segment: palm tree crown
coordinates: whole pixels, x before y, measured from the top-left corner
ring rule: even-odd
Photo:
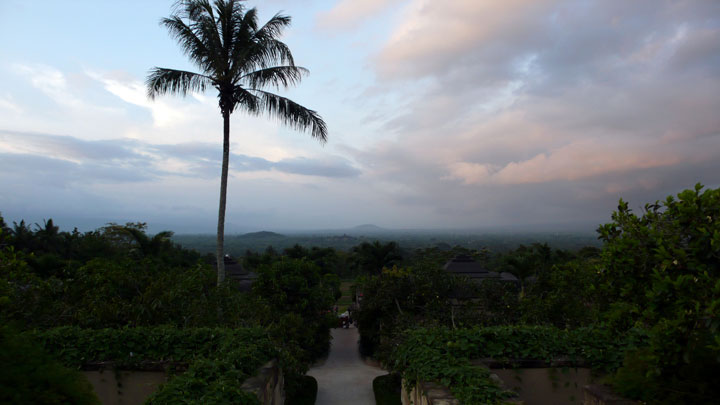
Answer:
[[[148,94],[150,98],[169,93],[185,95],[190,92],[201,92],[212,86],[217,89],[220,109],[224,113],[230,113],[240,108],[251,114],[265,113],[296,129],[308,130],[312,136],[323,142],[327,140],[327,128],[321,117],[316,113],[288,99],[267,91],[267,88],[287,88],[299,83],[303,75],[309,73],[306,69],[295,65],[290,49],[278,38],[291,21],[289,16],[277,14],[264,25],[259,27],[257,20],[257,10],[253,8],[246,10],[240,0],[217,0],[212,4],[207,0],[185,0],[177,3],[175,14],[160,21],[177,40],[188,57],[201,69],[202,73],[155,67],[147,78]]]
[[[156,67],[151,70],[147,80],[148,95],[151,99],[167,93],[185,95],[191,92],[201,92],[213,86],[218,92],[218,101],[224,123],[223,154],[220,201],[218,221],[218,246],[217,250],[218,284],[224,280],[224,255],[223,250],[225,209],[229,151],[229,118],[231,113],[239,108],[252,115],[264,114],[277,119],[291,128],[308,131],[312,137],[322,142],[327,141],[327,126],[316,112],[267,90],[286,88],[298,84],[303,76],[308,73],[306,69],[295,65],[293,57],[288,46],[277,39],[292,20],[289,16],[277,14],[262,26],[258,25],[256,8],[246,9],[240,0],[181,0],[176,3],[175,14],[160,21],[175,38],[191,61],[200,68],[200,73]]]

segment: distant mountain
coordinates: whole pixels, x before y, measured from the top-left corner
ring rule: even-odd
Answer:
[[[355,233],[359,232],[374,233],[384,233],[390,231],[386,229],[373,224],[364,224],[362,225],[356,226],[350,229],[351,232]]]
[[[237,236],[237,238],[246,239],[276,239],[285,238],[286,236],[282,234],[277,233],[268,231],[262,231],[258,232],[253,232],[244,234]]]

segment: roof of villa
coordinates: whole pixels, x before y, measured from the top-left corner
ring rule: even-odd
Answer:
[[[476,261],[470,256],[461,254],[450,260],[445,264],[444,269],[447,271],[455,273],[488,273],[488,270],[484,268],[481,264]]]
[[[495,279],[500,281],[517,282],[519,281],[513,274],[505,272],[500,273],[489,271],[483,267],[483,265],[474,260],[471,256],[465,255],[457,255],[456,257],[450,260],[445,264],[444,269],[449,272],[459,275],[465,276],[473,280],[480,282],[486,279]]]
[[[226,277],[237,282],[238,288],[242,291],[246,291],[250,290],[252,284],[257,278],[257,274],[244,269],[241,263],[238,262],[230,256],[226,255],[224,260],[225,262],[225,269]]]

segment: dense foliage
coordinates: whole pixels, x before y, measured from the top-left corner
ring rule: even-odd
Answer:
[[[427,248],[412,255],[407,267],[386,270],[380,275],[359,280],[357,288],[364,293],[359,316],[363,339],[375,356],[389,364],[396,360],[400,373],[449,384],[459,397],[472,401],[499,401],[505,394],[486,384],[486,373],[467,363],[467,359],[486,356],[543,358],[556,355],[580,355],[597,367],[614,371],[612,382],[617,391],[629,397],[655,403],[687,403],[708,402],[720,395],[720,387],[713,377],[720,374],[720,322],[718,318],[720,296],[720,190],[705,190],[699,185],[664,201],[646,205],[642,215],[635,215],[622,200],[610,223],[598,229],[603,246],[601,250],[591,247],[572,252],[552,249],[546,244],[534,244],[501,254],[459,248],[447,249]],[[522,290],[514,291],[499,283],[485,281],[470,289],[472,299],[466,299],[450,276],[438,269],[457,253],[470,255],[489,270],[511,272],[521,280]],[[531,335],[519,340],[494,332],[489,338],[483,337],[492,325],[532,330]],[[580,347],[549,330],[564,330],[574,336],[589,327],[607,331],[579,341]],[[484,328],[464,329],[468,334],[458,341],[437,335],[443,328],[460,328],[473,326]],[[455,344],[466,347],[467,341],[487,339],[480,345],[485,352],[465,348],[460,352],[454,351]],[[575,352],[559,352],[550,346],[538,346],[533,339],[573,347]],[[526,329],[533,325],[560,329]],[[517,347],[509,348],[506,342],[517,342]],[[608,342],[610,349],[601,349]]]
[[[649,330],[649,344],[630,354],[616,381],[617,388],[641,399],[656,402],[676,403],[683,402],[705,402],[720,395],[720,387],[712,377],[720,374],[720,189],[702,191],[702,186],[698,185],[692,190],[685,190],[675,198],[671,196],[664,201],[646,205],[642,216],[634,215],[622,199],[610,223],[599,228],[603,244],[601,286],[610,326],[619,331],[638,325]]]
[[[259,276],[253,286],[253,292],[259,296],[259,302],[268,308],[270,318],[264,323],[266,328],[283,343],[279,352],[281,356],[287,355],[285,367],[304,372],[309,364],[328,352],[330,341],[329,326],[333,320],[330,310],[335,299],[335,293],[339,288],[339,280],[331,275],[322,276],[317,265],[305,260],[284,258],[270,265],[259,268]]]
[[[397,374],[387,374],[376,377],[373,381],[373,389],[376,405],[401,405],[401,377]]]
[[[141,327],[114,329],[83,329],[75,327],[63,327],[35,332],[45,349],[57,356],[66,366],[76,368],[88,363],[111,362],[115,367],[130,368],[153,362],[163,362],[171,366],[182,363],[190,366],[186,371],[172,378],[147,401],[151,404],[173,404],[177,403],[208,404],[234,403],[251,404],[257,403],[257,398],[241,390],[239,382],[249,377],[263,364],[276,355],[276,350],[266,332],[259,328],[216,328],[178,329],[170,327]]]
[[[365,354],[382,358],[383,354],[376,351],[392,350],[395,342],[403,339],[403,334],[406,329],[421,325],[427,326],[452,324],[455,320],[462,322],[463,316],[468,314],[462,311],[462,307],[448,305],[450,298],[454,291],[471,287],[460,280],[451,278],[440,268],[429,266],[420,266],[412,268],[385,268],[380,275],[359,279],[359,286],[363,295],[360,309],[356,314],[361,336],[361,351]]]
[[[474,404],[494,404],[501,403],[512,394],[503,390],[490,377],[490,372],[486,367],[476,364],[471,360],[491,358],[500,360],[531,359],[551,361],[561,357],[578,361],[598,369],[613,370],[621,364],[625,347],[641,341],[642,335],[638,330],[623,340],[606,330],[583,328],[572,330],[563,330],[551,327],[506,326],[500,327],[457,329],[439,327],[431,328],[421,328],[409,331],[405,339],[392,353],[388,359],[388,363],[394,371],[402,374],[410,383],[418,381],[437,381],[449,388],[461,403]]]
[[[231,379],[224,381],[222,375],[236,375],[249,353],[224,351],[227,357],[216,359],[203,350],[218,350],[216,341],[237,328],[259,327],[273,347],[273,355],[279,359],[288,380],[299,379],[313,361],[325,353],[329,346],[329,311],[339,292],[339,278],[331,273],[325,273],[315,263],[325,259],[326,255],[316,255],[315,260],[275,255],[272,260],[253,268],[258,277],[251,292],[240,292],[231,281],[216,287],[214,272],[204,257],[173,244],[167,239],[168,233],[149,236],[144,232],[144,224],[111,225],[92,232],[59,232],[49,219],[45,227],[37,226],[33,229],[23,223],[0,233],[0,319],[4,322],[14,322],[22,328],[43,330],[58,327],[47,332],[48,351],[66,359],[74,354],[80,362],[111,358],[117,365],[131,365],[144,359],[153,361],[180,360],[199,364],[181,377],[173,378],[168,386],[174,387],[154,400],[174,402],[172,390],[186,391],[185,383],[196,387],[200,378],[216,378],[219,385],[197,398],[198,403],[228,400],[217,393],[228,392]],[[50,344],[64,335],[73,336],[62,345]],[[38,260],[37,257],[52,257],[52,260]],[[209,326],[216,329],[196,329]]]
[[[115,327],[106,334],[123,333],[126,327],[169,325],[169,329],[151,328],[155,334],[172,336],[178,328],[217,327],[261,327],[292,382],[329,348],[330,308],[339,295],[340,275],[361,274],[354,288],[362,298],[355,318],[359,321],[363,352],[379,359],[407,378],[434,380],[448,384],[455,394],[471,403],[500,401],[507,396],[472,359],[491,357],[500,359],[529,358],[550,360],[558,356],[582,359],[597,368],[611,371],[614,387],[626,396],[654,403],[702,403],[720,395],[714,376],[720,374],[720,319],[720,190],[704,190],[700,186],[647,207],[638,216],[622,200],[610,223],[598,228],[603,249],[589,247],[574,251],[558,250],[539,242],[504,252],[444,246],[402,251],[397,244],[365,243],[347,253],[325,248],[288,247],[282,253],[268,247],[263,254],[246,253],[245,267],[259,274],[252,291],[240,294],[230,283],[215,287],[213,272],[202,256],[170,243],[167,232],[148,237],[142,224],[111,225],[89,233],[59,232],[50,219],[33,229],[22,222],[11,228],[0,220],[0,318],[32,329],[66,325],[96,328]],[[448,274],[441,266],[458,254],[470,255],[489,271],[513,273],[521,282],[520,287],[487,280],[479,284]],[[176,385],[178,391],[190,389],[195,378],[216,378],[225,391],[220,374],[240,372],[233,359],[244,359],[252,353],[240,352],[219,363],[208,356],[192,360],[203,366]],[[167,357],[182,358],[168,348]],[[126,356],[115,361],[137,361]]]
[[[10,246],[2,253],[6,258],[0,272],[0,293],[3,318],[20,322],[29,327],[48,327],[71,325],[94,328],[170,324],[180,327],[219,326],[240,326],[248,324],[248,308],[253,306],[249,298],[237,293],[231,284],[215,287],[213,270],[200,256],[170,243],[165,232],[149,238],[144,232],[144,224],[113,225],[85,234],[61,232],[53,232],[50,238],[44,227],[33,232],[22,224],[17,224],[9,239]]]
[[[89,383],[79,371],[64,367],[53,357],[43,350],[42,346],[31,336],[23,334],[7,326],[0,326],[0,403],[7,404],[49,404],[69,403],[81,405],[91,405],[100,404]]]

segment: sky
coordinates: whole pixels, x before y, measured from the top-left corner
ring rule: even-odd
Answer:
[[[231,117],[231,151],[226,231],[345,228],[368,223],[392,229],[507,229],[569,228],[593,231],[598,224],[608,222],[621,197],[639,213],[644,205],[700,183],[713,188],[720,186],[720,2],[707,0],[630,0],[265,0],[245,3],[258,9],[261,23],[280,11],[294,20],[281,39],[291,48],[297,64],[311,71],[298,86],[280,93],[321,114],[330,129],[326,145],[266,117],[250,117],[237,110]],[[171,14],[174,1],[44,0],[0,0],[0,211],[8,223],[22,219],[34,223],[52,217],[63,229],[93,229],[109,222],[147,222],[151,231],[214,232],[217,219],[222,148],[222,121],[214,92],[147,99],[144,80],[153,66],[197,71],[159,21]]]

